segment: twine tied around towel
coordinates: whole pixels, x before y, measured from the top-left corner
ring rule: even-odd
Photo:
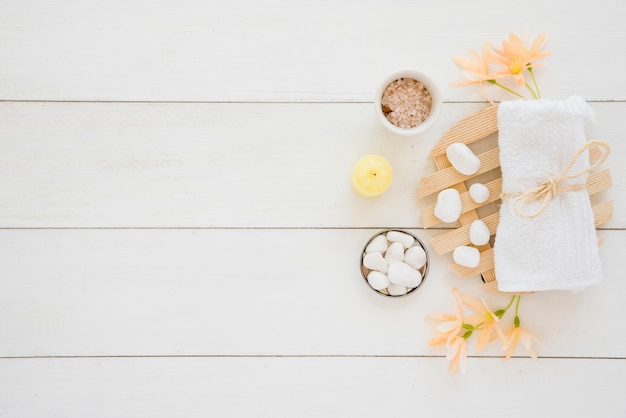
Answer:
[[[525,192],[520,192],[512,194],[501,194],[501,199],[512,198],[516,198],[512,205],[513,209],[518,216],[524,219],[533,219],[543,212],[551,198],[562,192],[585,190],[586,186],[582,184],[565,186],[561,186],[561,182],[581,176],[590,172],[600,165],[606,160],[610,153],[610,146],[604,141],[594,140],[586,143],[576,152],[564,170],[558,176],[545,180],[535,189]],[[604,151],[602,156],[587,168],[573,174],[568,174],[569,171],[583,153],[593,146],[602,147]],[[540,206],[534,213],[528,214],[519,209],[520,204],[529,204],[536,201],[542,201]]]

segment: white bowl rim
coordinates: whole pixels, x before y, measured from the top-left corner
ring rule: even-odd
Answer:
[[[436,84],[432,78],[425,73],[418,70],[408,69],[393,72],[383,79],[376,92],[374,103],[376,112],[383,125],[392,132],[401,135],[409,136],[418,134],[423,132],[430,128],[437,120],[439,116],[442,102],[440,92]],[[422,82],[429,91],[432,98],[432,106],[429,116],[420,124],[412,128],[402,128],[395,125],[388,120],[382,111],[382,95],[386,87],[392,82],[401,78],[410,78]]]

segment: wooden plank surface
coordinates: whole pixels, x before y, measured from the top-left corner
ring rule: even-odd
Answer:
[[[523,418],[530,416],[579,417],[598,415],[616,417],[626,414],[626,406],[621,400],[623,387],[617,384],[626,372],[626,361],[583,359],[543,359],[538,362],[527,359],[513,359],[507,363],[481,358],[469,359],[471,372],[464,376],[448,376],[441,358],[244,358],[178,358],[34,359],[0,360],[0,385],[12,387],[11,394],[0,406],[0,415],[22,418],[37,416],[56,418],[88,415],[93,418],[167,416],[204,417],[208,416],[301,417],[378,417],[382,416],[413,417],[417,415],[436,416],[473,416],[479,409],[482,417],[500,417],[506,404],[506,417]],[[537,379],[547,368],[553,373],[550,378]],[[523,393],[529,400],[519,401]],[[485,390],[491,395],[485,400]]]
[[[532,0],[507,6],[496,0],[416,2],[243,0],[236,2],[192,0],[110,0],[105,2],[6,0],[0,1],[0,417],[144,417],[469,416],[626,416],[621,394],[626,355],[626,336],[620,314],[626,294],[622,263],[626,224],[626,144],[623,139],[623,117],[626,112],[624,1],[602,0],[594,3]],[[527,22],[530,36],[546,30],[552,54],[536,72],[544,98],[563,98],[577,93],[588,99],[597,116],[588,138],[608,141],[613,151],[608,163],[614,186],[592,197],[593,204],[614,200],[613,218],[599,230],[605,281],[582,293],[549,292],[524,296],[520,308],[521,321],[542,340],[538,361],[516,358],[506,364],[496,343],[478,356],[470,345],[470,369],[465,376],[449,376],[442,350],[427,346],[430,325],[423,318],[429,312],[452,312],[451,288],[456,286],[498,308],[508,302],[508,296],[485,293],[477,276],[460,281],[449,269],[450,254],[439,256],[428,243],[432,264],[425,286],[406,298],[388,299],[374,293],[364,283],[357,266],[364,243],[381,228],[409,228],[427,242],[443,230],[422,230],[421,210],[434,204],[434,196],[417,200],[419,180],[435,171],[429,150],[456,122],[488,105],[477,89],[449,87],[460,75],[451,58],[524,29]],[[387,133],[377,121],[371,101],[380,80],[400,68],[416,68],[433,76],[445,100],[438,124],[421,136],[404,138]],[[350,190],[348,176],[357,159],[371,153],[384,155],[394,167],[394,183],[377,199],[362,199]],[[493,138],[471,144],[477,154],[493,148]]]
[[[150,104],[81,103],[0,103],[0,194],[0,227],[342,227],[421,226],[421,209],[434,204],[434,197],[417,200],[420,178],[436,171],[431,160],[427,159],[428,151],[445,132],[460,119],[486,105],[482,104],[445,104],[439,124],[424,136],[413,138],[399,138],[386,133],[374,117],[371,104]],[[614,188],[600,194],[603,200],[617,199],[613,220],[604,227],[626,227],[626,205],[620,192],[626,185],[626,166],[620,162],[620,155],[626,155],[626,142],[622,141],[622,116],[626,111],[626,103],[592,103],[598,119],[589,136],[609,141],[614,153],[606,165],[613,175]],[[394,182],[385,194],[373,200],[361,198],[350,191],[349,173],[359,157],[371,153],[384,155],[394,167]]]
[[[0,295],[0,356],[239,355],[430,355],[442,352],[426,346],[432,324],[424,320],[427,313],[452,312],[451,287],[456,287],[488,302],[495,309],[509,302],[508,296],[483,294],[479,277],[460,280],[448,268],[452,256],[439,256],[427,245],[432,261],[426,283],[415,293],[400,299],[381,297],[366,286],[358,268],[361,250],[376,230],[356,229],[237,229],[181,230],[177,229],[31,230],[0,230],[0,263],[3,267],[3,291]],[[626,295],[626,281],[621,279],[623,231],[599,231],[604,241],[601,252],[607,279],[601,284],[581,293],[547,292],[525,297],[519,311],[525,326],[534,331],[545,347],[538,351],[542,356],[567,357],[626,357],[626,334],[612,331],[621,327],[621,316],[613,313]],[[438,232],[413,230],[427,243]],[[497,343],[485,355],[502,356]],[[503,327],[511,326],[511,318]]]
[[[447,87],[449,82],[460,76],[452,60],[452,55],[465,55],[468,49],[480,49],[487,36],[495,42],[510,32],[521,32],[527,24],[531,34],[549,31],[549,48],[555,54],[544,61],[550,66],[537,71],[545,97],[559,97],[577,93],[593,100],[626,100],[626,90],[620,64],[598,66],[610,57],[620,60],[619,45],[626,44],[622,21],[626,11],[622,1],[605,0],[598,3],[531,0],[505,8],[498,0],[483,0],[480,5],[461,1],[429,2],[399,2],[393,6],[373,0],[324,1],[296,3],[280,0],[242,0],[232,4],[222,1],[186,0],[177,1],[113,0],[86,4],[79,0],[48,1],[42,0],[5,0],[0,3],[0,81],[0,98],[15,100],[133,100],[170,101],[371,101],[378,83],[392,71],[403,68],[418,68],[430,74],[442,88],[445,99],[454,101],[483,100],[478,90]]]

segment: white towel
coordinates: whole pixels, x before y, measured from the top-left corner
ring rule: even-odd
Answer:
[[[535,189],[543,182],[559,176],[577,152],[586,142],[585,131],[595,117],[592,110],[580,96],[562,100],[525,100],[502,102],[498,109],[499,143],[504,195],[494,249],[495,267],[499,290],[509,292],[556,290],[570,290],[577,291],[599,282],[602,278],[601,266],[593,215],[587,190],[562,191],[549,200],[543,212],[531,219],[525,219],[516,213],[513,206],[516,199],[509,196]],[[570,173],[578,172],[590,166],[587,151],[573,164]],[[581,188],[585,186],[587,174],[562,182],[562,187]],[[540,201],[527,204],[518,204],[517,209],[525,214],[532,214],[541,207]]]

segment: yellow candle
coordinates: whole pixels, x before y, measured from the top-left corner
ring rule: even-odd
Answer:
[[[374,197],[379,195],[386,191],[390,185],[393,178],[392,168],[388,161],[382,157],[375,155],[367,155],[359,160],[356,164],[352,172],[351,179],[351,185],[354,191],[360,195],[366,197]]]

